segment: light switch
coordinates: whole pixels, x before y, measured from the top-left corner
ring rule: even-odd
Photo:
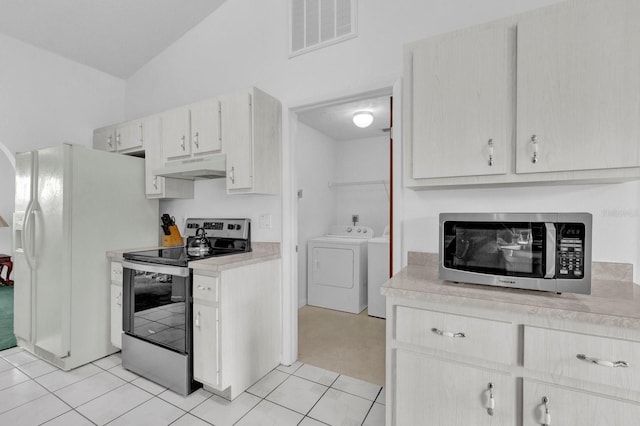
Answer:
[[[264,229],[271,229],[272,227],[272,215],[270,214],[261,214],[259,217],[259,228]]]

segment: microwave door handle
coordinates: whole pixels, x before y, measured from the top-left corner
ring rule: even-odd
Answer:
[[[556,275],[556,228],[554,223],[545,223],[546,243],[546,269],[544,278],[552,278]]]

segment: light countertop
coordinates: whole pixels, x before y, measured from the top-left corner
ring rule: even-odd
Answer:
[[[271,242],[252,242],[252,251],[247,253],[213,257],[207,259],[189,262],[188,267],[193,269],[195,274],[199,271],[208,272],[215,272],[227,269],[235,268],[252,264],[281,258],[280,249],[280,244]],[[123,253],[127,252],[145,250],[161,249],[167,247],[148,247],[144,248],[136,248],[108,251],[106,254],[109,259],[116,261],[123,261]]]
[[[409,264],[382,286],[381,293],[386,296],[396,296],[435,302],[454,303],[499,309],[526,314],[541,315],[602,325],[615,326],[640,330],[640,286],[633,283],[630,265],[593,262],[592,294],[586,295],[567,293],[559,294],[548,292],[514,289],[480,285],[456,283],[438,279],[438,255],[412,252],[409,256]]]

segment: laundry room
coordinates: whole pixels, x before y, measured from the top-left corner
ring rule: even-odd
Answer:
[[[383,374],[384,320],[384,304],[369,317],[368,266],[384,266],[377,274],[382,274],[381,283],[388,277],[389,253],[391,132],[390,127],[390,95],[385,93],[364,94],[360,99],[339,100],[296,110],[297,120],[295,150],[298,199],[297,207],[298,227],[298,293],[299,317],[299,359],[309,356],[319,365],[331,362],[334,369],[341,364],[356,377],[364,378],[375,371],[376,375]],[[358,127],[353,120],[354,114],[366,112],[374,119],[367,127]],[[331,352],[331,344],[341,341],[340,355]],[[371,246],[379,258],[369,265],[368,259]],[[344,340],[355,340],[353,352],[345,349]],[[364,371],[357,373],[350,370],[358,359]],[[333,334],[330,324],[340,324],[339,328],[345,335]],[[375,288],[373,297],[379,296],[379,289]],[[325,361],[325,356],[333,358]]]

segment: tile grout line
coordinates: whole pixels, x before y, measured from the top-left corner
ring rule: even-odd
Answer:
[[[37,379],[58,371],[64,371],[59,369],[46,373],[36,377],[32,377],[19,367],[39,361],[37,359],[21,365],[17,366],[6,360],[5,356],[0,356],[0,359],[4,359],[13,369],[18,371],[29,378],[25,381],[9,387],[9,388],[25,382],[32,381],[49,394],[54,394],[52,395],[70,409],[46,421],[50,421],[67,414],[72,411],[76,413],[91,423],[96,424],[76,409],[123,387],[127,384],[131,384],[136,388],[148,394],[149,398],[115,417],[108,422],[112,422],[121,417],[154,399],[155,398],[180,410],[181,415],[170,424],[173,424],[183,418],[188,414],[208,424],[212,424],[206,420],[192,413],[192,411],[203,404],[210,399],[216,394],[210,392],[203,388],[203,390],[209,394],[206,398],[187,410],[159,396],[169,389],[161,387],[163,390],[156,394],[132,382],[143,377],[133,373],[132,374],[136,377],[130,380],[121,377],[110,370],[121,366],[121,362],[111,365],[107,368],[94,363],[89,363],[101,370],[96,373],[54,391],[51,391],[38,382]],[[311,411],[315,408],[323,397],[328,393],[329,389],[333,389],[369,402],[371,403],[362,421],[363,424],[369,415],[377,400],[384,388],[384,386],[373,385],[379,388],[373,400],[351,392],[334,387],[334,386],[343,375],[346,378],[352,378],[343,374],[335,373],[338,375],[327,385],[319,382],[296,374],[306,363],[301,363],[296,369],[291,372],[283,371],[276,367],[271,371],[277,371],[286,374],[286,378],[263,396],[257,395],[245,389],[247,394],[258,398],[258,401],[233,423],[235,424],[239,422],[255,409],[261,402],[266,401],[282,408],[288,411],[303,416],[298,425],[307,418],[317,421],[325,425],[325,423],[310,416]],[[316,401],[306,413],[302,413],[267,399],[273,392],[292,376],[318,385],[325,386],[325,389]],[[80,383],[101,373],[102,372],[107,372],[124,383],[83,403],[75,408],[58,396],[55,392],[70,386]],[[44,395],[27,403],[43,398],[48,395]],[[25,403],[11,409],[21,407]],[[21,352],[17,351],[9,355]],[[291,366],[281,366],[287,368]],[[312,364],[307,365],[314,367]],[[328,371],[332,373],[336,372]]]

